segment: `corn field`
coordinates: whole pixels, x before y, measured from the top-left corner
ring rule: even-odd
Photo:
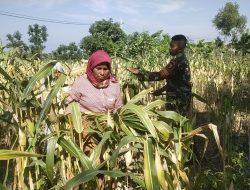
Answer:
[[[16,57],[16,50],[0,51],[0,91],[1,95],[0,106],[0,160],[1,174],[0,189],[118,189],[176,190],[201,189],[202,178],[198,175],[204,159],[209,160],[208,151],[210,142],[214,142],[213,150],[217,152],[217,160],[220,170],[216,175],[221,175],[222,182],[216,187],[220,189],[237,189],[237,179],[228,177],[230,166],[230,155],[232,151],[234,131],[240,134],[246,134],[249,126],[249,112],[250,56],[242,55],[225,46],[217,49],[213,42],[209,43],[202,42],[195,44],[190,44],[186,52],[190,63],[192,73],[193,95],[192,108],[189,119],[174,112],[163,110],[165,97],[152,97],[151,92],[163,84],[163,82],[153,82],[141,83],[133,76],[129,74],[125,68],[139,66],[151,71],[162,68],[169,60],[169,55],[162,53],[162,47],[152,47],[140,54],[130,57],[126,51],[113,57],[113,72],[120,81],[123,91],[124,105],[115,113],[82,115],[79,110],[79,105],[75,103],[69,105],[72,113],[69,117],[63,113],[66,107],[65,100],[67,93],[63,89],[65,85],[71,85],[76,77],[83,73],[86,66],[86,61],[75,63],[67,62],[63,63],[66,73],[44,88],[42,83],[51,73],[56,60],[23,59]],[[198,138],[201,145],[199,158],[194,153],[194,138]],[[204,113],[206,117],[203,121],[199,121],[200,113]],[[244,187],[250,187],[249,178]],[[198,163],[196,168],[193,164],[186,163]]]

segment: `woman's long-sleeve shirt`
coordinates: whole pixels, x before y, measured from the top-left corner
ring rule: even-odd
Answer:
[[[93,86],[86,76],[79,76],[81,77],[77,78],[70,90],[69,95],[67,101],[69,103],[74,101],[79,103],[80,107],[80,111],[85,113],[88,112],[95,112],[99,113],[108,112],[108,111],[113,112],[115,111],[122,106],[122,97],[119,83],[110,82],[109,86],[105,88],[97,88]]]

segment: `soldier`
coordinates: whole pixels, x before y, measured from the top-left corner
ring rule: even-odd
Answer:
[[[170,49],[169,51],[171,56],[174,56],[167,65],[158,72],[152,72],[146,71],[142,69],[132,68],[128,68],[129,71],[137,76],[139,80],[144,81],[153,81],[166,80],[167,84],[163,87],[153,92],[153,95],[157,96],[161,95],[165,90],[167,97],[166,110],[170,110],[175,111],[185,116],[187,116],[189,110],[191,99],[191,90],[190,75],[190,71],[189,64],[184,52],[187,42],[187,38],[183,35],[176,35],[172,37],[170,45]]]

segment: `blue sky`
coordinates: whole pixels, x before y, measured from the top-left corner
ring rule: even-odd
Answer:
[[[223,0],[136,0],[40,0],[0,0],[0,12],[6,11],[14,13],[38,17],[90,24],[97,20],[113,18],[114,21],[122,23],[122,27],[126,33],[148,31],[152,33],[161,30],[171,35],[176,34],[183,33],[191,39],[195,41],[202,39],[211,40],[217,37],[218,33],[212,24],[212,20],[218,11],[225,3],[231,1]],[[6,34],[13,33],[18,29],[23,35],[24,42],[28,42],[28,38],[27,33],[29,25],[37,23],[40,25],[46,25],[49,35],[46,44],[46,51],[50,51],[62,44],[67,44],[71,42],[79,43],[82,38],[88,34],[89,25],[80,26],[49,23],[27,20],[0,15],[0,38],[4,45],[6,42]],[[250,0],[239,0],[232,2],[237,2],[240,7],[240,13],[246,15],[248,19],[248,28],[250,28]]]

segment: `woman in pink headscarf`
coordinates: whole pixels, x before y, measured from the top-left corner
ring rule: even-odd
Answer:
[[[74,101],[79,103],[81,112],[96,112],[101,113],[110,111],[111,112],[115,111],[122,106],[122,98],[121,93],[120,86],[118,82],[111,73],[111,59],[107,52],[102,50],[98,50],[92,54],[89,58],[87,67],[86,74],[77,78],[70,90],[68,100],[69,103]]]

